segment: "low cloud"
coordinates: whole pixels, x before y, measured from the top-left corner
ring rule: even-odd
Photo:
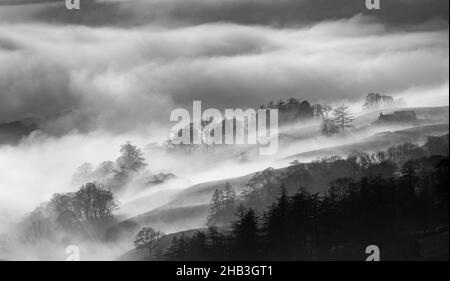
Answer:
[[[255,107],[273,100],[295,97],[317,102],[331,103],[345,101],[356,102],[372,91],[390,94],[404,93],[411,88],[433,88],[448,84],[448,29],[409,32],[391,31],[385,25],[371,18],[356,16],[349,19],[323,22],[302,28],[277,28],[265,26],[248,26],[226,23],[219,23],[173,28],[146,26],[125,29],[110,27],[96,28],[84,26],[58,26],[43,24],[0,24],[0,98],[0,121],[15,120],[28,117],[38,117],[44,120],[43,127],[48,133],[61,134],[74,130],[85,132],[103,130],[120,133],[168,123],[170,111],[177,107],[190,107],[193,100],[202,100],[203,106],[216,108]]]
[[[180,180],[173,183],[174,188],[184,188],[192,184],[249,174],[271,166],[276,168],[288,164],[276,158],[360,140],[387,129],[379,127],[343,138],[328,138],[317,136],[318,124],[294,124],[299,135],[303,131],[314,136],[280,146],[280,153],[274,158],[239,163],[235,159],[241,150],[235,147],[214,154],[185,156],[175,155],[169,156],[153,145],[169,137],[169,118],[171,110],[181,107],[190,109],[194,100],[201,100],[204,108],[253,108],[272,101],[294,97],[314,103],[338,104],[343,102],[352,105],[352,109],[360,108],[367,92],[379,92],[401,99],[405,107],[448,105],[449,71],[448,0],[397,0],[383,1],[381,11],[367,11],[362,0],[158,0],[81,0],[82,9],[77,12],[66,10],[63,0],[0,0],[0,123],[33,117],[43,130],[21,140],[17,145],[0,145],[0,233],[5,232],[27,212],[51,198],[52,194],[77,190],[71,183],[72,175],[83,162],[90,162],[95,166],[104,161],[118,158],[120,145],[129,141],[146,151],[147,170],[152,173],[173,172]],[[150,201],[130,187],[130,194],[121,197],[123,205],[120,216],[145,212],[151,203],[163,204],[175,191],[164,185],[156,190],[149,190]],[[88,258],[114,257],[132,246],[128,244],[106,249],[101,245],[86,245]],[[17,258],[44,258],[54,250],[59,259],[65,248],[44,246],[21,251],[24,255]]]

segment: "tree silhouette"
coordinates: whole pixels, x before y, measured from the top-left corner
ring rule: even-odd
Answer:
[[[188,256],[189,260],[200,260],[204,259],[208,251],[207,246],[207,237],[205,233],[198,231],[197,231],[191,239],[187,242],[189,251],[188,252]]]
[[[259,245],[259,233],[257,218],[254,210],[250,208],[251,209],[245,210],[240,209],[237,214],[239,219],[233,224],[232,229],[234,243],[232,251],[235,258],[243,260],[259,259],[258,254],[260,250]]]
[[[79,225],[76,224],[80,223],[80,219],[77,215],[74,204],[74,194],[54,194],[48,205],[50,209],[54,214],[56,218],[56,223],[64,229],[70,229],[72,230]]]
[[[219,232],[217,227],[211,225],[208,229],[208,233],[207,237],[208,241],[208,248],[207,257],[208,257],[212,260],[226,260],[229,255],[229,250],[228,248],[229,246],[227,242],[227,236]]]
[[[108,222],[112,217],[113,212],[119,208],[112,192],[103,185],[94,183],[87,183],[76,192],[73,199],[74,210],[77,215],[82,221],[101,225]]]
[[[341,131],[345,131],[348,127],[349,128],[353,126],[351,125],[354,120],[353,115],[350,110],[348,106],[344,105],[339,106],[333,110],[333,120],[336,125]]]
[[[209,226],[220,225],[224,225],[229,223],[233,216],[235,209],[235,200],[236,194],[230,183],[226,182],[223,188],[215,190],[215,191],[211,200],[209,213],[207,225]]]
[[[143,157],[143,153],[140,149],[133,145],[129,142],[125,143],[127,144],[122,145],[120,149],[121,155],[116,161],[113,179],[112,185],[115,190],[119,189],[125,185],[130,178],[132,174],[141,171],[146,165],[145,160]]]
[[[305,164],[296,161],[283,173],[278,176],[275,185],[272,180],[275,172],[271,170],[256,175],[251,181],[252,192],[257,191],[263,200],[267,200],[277,185],[279,195],[273,197],[274,203],[264,209],[264,214],[260,222],[253,208],[254,197],[245,196],[240,200],[235,219],[230,228],[209,227],[207,234],[199,233],[190,238],[175,239],[167,252],[176,259],[229,260],[363,260],[365,246],[373,244],[383,248],[383,260],[403,260],[423,258],[419,255],[422,245],[419,241],[426,241],[428,236],[440,235],[449,229],[441,226],[448,224],[448,156],[430,156],[416,159],[418,150],[410,146],[400,146],[398,150],[402,158],[403,166],[396,166],[389,158],[389,153],[383,152],[372,154],[357,152],[344,159],[337,157],[329,157],[315,163]],[[300,180],[305,175],[322,178],[327,177],[328,190],[318,193],[309,193],[306,188],[290,182]],[[285,188],[279,186],[294,186],[298,190],[291,197]],[[441,254],[445,258],[445,249]]]
[[[275,204],[274,203],[264,217],[264,229],[265,241],[267,244],[265,250],[270,253],[271,258],[277,259],[287,255],[291,248],[289,241],[291,241],[291,238],[288,219],[289,205],[288,197],[285,189],[282,187],[280,196]]]
[[[116,161],[118,168],[123,172],[136,172],[145,167],[146,165],[145,160],[143,157],[143,153],[140,149],[133,145],[129,142],[125,143],[127,144],[122,145],[120,149],[121,155]]]
[[[328,119],[324,119],[322,120],[321,129],[321,133],[326,136],[330,136],[338,132],[339,131],[339,127],[335,124],[334,120]]]
[[[155,247],[157,241],[164,235],[162,232],[154,230],[152,227],[143,227],[138,233],[135,238],[134,243],[136,249],[143,250],[147,250],[150,257]]]

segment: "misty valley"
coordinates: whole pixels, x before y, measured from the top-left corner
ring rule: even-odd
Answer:
[[[293,98],[260,107],[278,109],[280,150],[272,157],[258,155],[257,145],[209,144],[192,144],[174,141],[180,135],[174,134],[166,141],[141,148],[130,142],[120,145],[118,159],[100,161],[97,167],[87,162],[75,169],[71,180],[72,192],[56,193],[12,226],[8,232],[1,235],[2,259],[22,259],[31,252],[43,259],[66,259],[65,250],[70,244],[78,247],[80,259],[165,260],[366,260],[366,247],[373,244],[378,248],[382,259],[407,260],[445,259],[448,254],[444,249],[448,232],[448,107],[417,108],[404,110],[393,106],[393,99],[371,94],[366,97],[363,111],[356,117],[347,106],[311,105]],[[149,162],[171,157],[183,167],[192,166],[219,179],[195,184],[186,180],[183,170],[157,170],[158,162],[149,170]],[[236,177],[226,177],[223,171],[237,166]],[[230,124],[245,127],[246,118],[237,118]],[[196,126],[185,124],[192,137]],[[235,137],[244,131],[234,130]],[[434,246],[442,249],[433,252]]]
[[[445,0],[281,0],[0,0],[0,265],[5,261],[145,261],[145,272],[181,279],[237,279],[241,276],[274,277],[286,272],[302,277],[300,263],[319,264],[316,273],[335,272],[314,261],[414,261],[428,261],[449,261],[449,1]],[[121,270],[96,270],[115,273]]]

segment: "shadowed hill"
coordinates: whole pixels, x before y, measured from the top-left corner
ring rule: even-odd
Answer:
[[[22,121],[17,121],[6,123],[0,123],[0,145],[5,144],[15,144],[21,140],[22,138],[27,136],[34,131],[38,129],[38,126],[32,122],[30,122],[27,120],[20,120]]]
[[[238,194],[243,190],[245,186],[255,174],[251,174],[246,176],[242,177],[205,183],[195,185],[184,190],[171,201],[161,207],[131,218],[131,220],[135,221],[142,225],[151,225],[165,232],[181,231],[187,229],[205,226],[209,205],[214,191],[223,186],[225,182],[229,182]],[[372,151],[374,152],[386,149],[391,146],[409,142],[424,144],[430,136],[439,136],[440,143],[445,141],[443,134],[448,134],[448,124],[426,126],[393,132],[387,132],[378,134],[354,144],[329,148],[305,153],[289,157],[290,160],[307,159],[316,159],[327,156],[338,155],[345,156],[355,151]],[[286,170],[286,168],[275,170],[277,174]],[[311,186],[312,191],[320,192],[315,187]]]
[[[370,137],[351,144],[320,149],[294,155],[286,158],[286,160],[302,160],[300,161],[311,160],[332,155],[337,155],[344,156],[349,154],[354,151],[359,151],[374,152],[382,150],[390,146],[407,142],[423,144],[427,140],[429,136],[440,136],[449,132],[449,124],[441,124],[439,125],[435,125],[416,127],[409,129],[394,131],[389,131],[376,134]]]

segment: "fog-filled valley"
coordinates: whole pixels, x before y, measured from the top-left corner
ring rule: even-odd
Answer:
[[[381,221],[394,225],[389,233],[373,231],[383,237],[391,259],[448,259],[448,251],[429,254],[432,245],[446,245],[440,239],[448,236],[448,189],[442,189],[448,179],[448,154],[449,114],[448,16],[438,11],[448,9],[448,2],[440,1],[435,6],[413,1],[393,1],[391,13],[369,14],[354,9],[356,1],[346,1],[337,14],[320,10],[312,0],[262,1],[256,4],[249,0],[185,1],[94,1],[75,14],[65,11],[62,1],[0,1],[0,260],[66,260],[69,245],[79,246],[81,260],[176,260],[229,258],[243,259],[258,256],[270,258],[269,251],[280,254],[273,259],[351,259],[364,239],[376,239],[351,223],[373,219],[375,227],[388,229]],[[202,130],[209,125],[250,127],[248,118],[193,122],[172,134],[171,111],[184,108],[194,116],[193,101],[202,101],[202,109],[259,109],[276,110],[278,128],[266,137],[277,153],[261,155],[262,144],[181,144],[176,141],[183,130],[195,135],[196,124]],[[256,224],[259,244],[245,252],[238,237],[244,222]],[[298,251],[285,257],[276,239],[295,244]],[[300,236],[302,245],[274,230],[278,228]],[[382,210],[361,207],[375,200]],[[196,253],[196,243],[209,246],[208,251]],[[141,235],[153,235],[152,243],[143,243]],[[278,216],[286,206],[285,227]],[[296,218],[309,223],[296,227]],[[391,16],[399,11],[405,13],[403,18]],[[225,245],[212,245],[214,237]],[[412,242],[404,245],[396,240]]]

